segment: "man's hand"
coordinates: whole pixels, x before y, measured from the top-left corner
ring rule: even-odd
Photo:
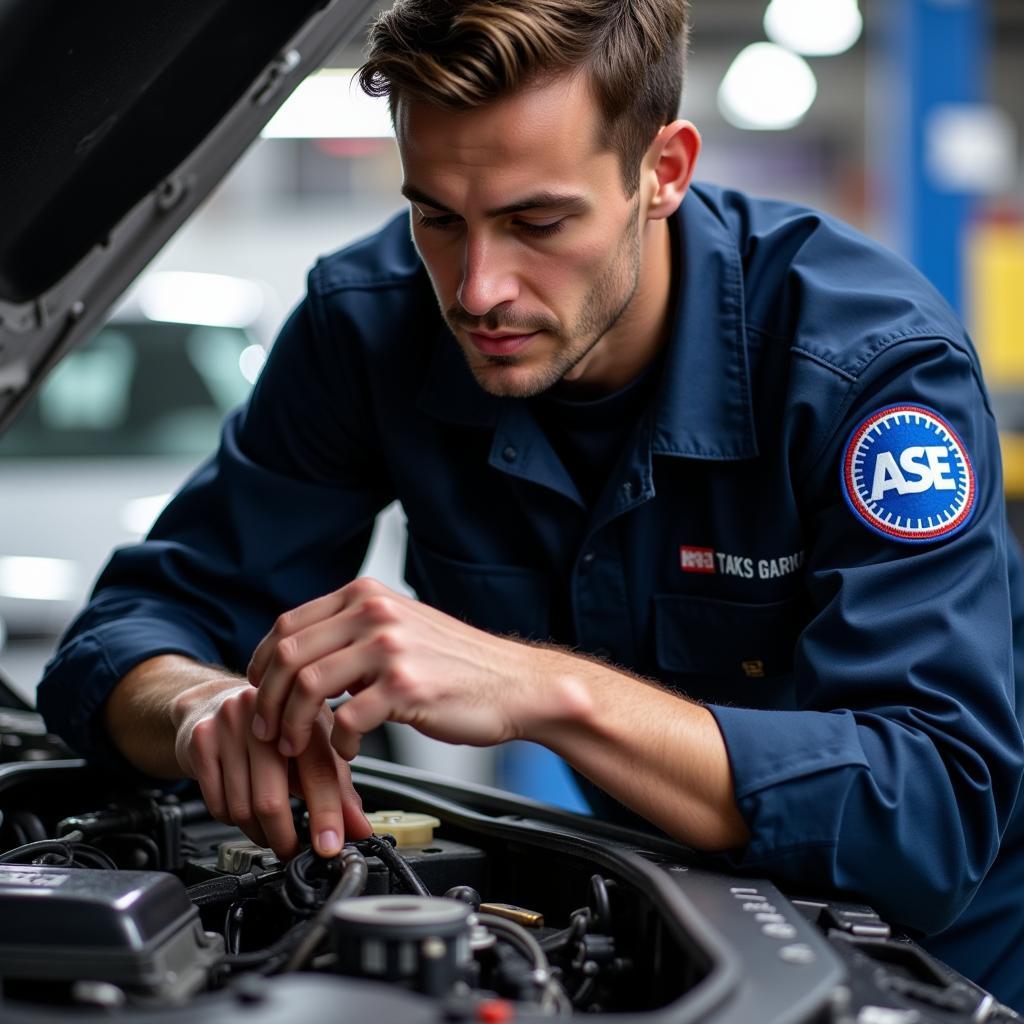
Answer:
[[[306,748],[293,760],[281,755],[273,744],[261,741],[253,735],[251,727],[257,692],[244,683],[226,689],[216,684],[204,683],[181,692],[171,704],[171,718],[176,728],[175,755],[182,772],[198,781],[211,814],[222,822],[237,825],[257,844],[271,847],[279,858],[288,859],[299,850],[289,799],[290,794],[304,798],[309,811],[309,825],[314,847],[321,856],[332,856],[340,851],[345,835],[365,838],[372,830],[361,810],[361,803],[353,787],[348,766],[330,746],[331,712],[322,702],[313,719]]]
[[[424,604],[397,594],[374,580],[363,578],[281,616],[255,651],[247,673],[256,690],[253,735],[266,742],[277,740],[280,755],[297,756],[313,742],[324,699],[348,693],[353,697],[334,712],[333,746],[347,760],[356,755],[361,737],[386,721],[403,722],[434,738],[449,742],[484,746],[527,736],[537,725],[571,715],[569,688],[544,685],[538,663],[546,658],[565,659],[563,652],[547,651],[483,632]]]
[[[346,760],[356,756],[361,736],[388,720],[407,723],[428,736],[454,743],[489,745],[524,738],[549,747],[609,793],[684,843],[700,849],[726,850],[746,843],[748,831],[735,803],[729,761],[721,734],[710,711],[646,681],[569,652],[494,636],[395,593],[375,581],[362,579],[283,615],[255,651],[247,673],[256,693],[251,726],[255,738],[268,745],[276,741],[279,756],[296,756],[322,741],[323,700],[348,692],[352,698],[335,710],[331,744]]]
[[[165,654],[144,661],[127,673],[110,694],[103,712],[108,734],[124,757],[145,773],[158,778],[196,777],[212,813],[222,821],[240,826],[255,842],[271,846],[280,858],[290,857],[298,850],[288,793],[305,798],[310,811],[310,827],[315,849],[324,856],[338,852],[345,835],[362,838],[371,832],[351,783],[348,766],[328,744],[332,721],[328,707],[321,707],[311,733],[312,741],[301,757],[292,761],[281,756],[273,745],[260,743],[250,734],[255,694],[242,678],[178,655]]]

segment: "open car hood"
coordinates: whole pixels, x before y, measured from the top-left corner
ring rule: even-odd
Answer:
[[[48,371],[80,340],[91,333],[134,278],[220,181],[301,80],[358,31],[375,5],[373,0],[125,0],[68,4],[53,0],[0,0],[0,229],[0,431],[12,420]]]

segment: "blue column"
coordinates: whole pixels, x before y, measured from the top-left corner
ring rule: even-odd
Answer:
[[[947,105],[975,104],[985,100],[985,61],[988,54],[987,0],[875,0],[868,12],[873,52],[869,62],[868,111],[873,177],[881,199],[882,229],[891,232],[889,243],[911,260],[934,284],[959,313],[963,313],[964,243],[975,200],[974,195],[951,190],[936,178],[928,166],[929,128],[935,113]]]
[[[589,813],[589,807],[579,791],[569,768],[561,758],[544,748],[529,742],[510,742],[499,747],[496,769],[497,784],[501,787],[527,797],[580,813]]]

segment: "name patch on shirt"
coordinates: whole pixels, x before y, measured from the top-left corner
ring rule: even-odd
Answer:
[[[769,580],[793,574],[802,567],[805,555],[802,551],[789,555],[772,558],[759,559],[717,551],[707,547],[680,546],[680,568],[686,573],[717,574],[745,579]]]
[[[976,494],[975,475],[967,450],[955,431],[938,413],[924,406],[909,403],[885,407],[867,417],[851,434],[840,466],[843,492],[848,506],[868,528],[885,537],[908,543],[925,543],[951,536],[964,528],[973,516]]]

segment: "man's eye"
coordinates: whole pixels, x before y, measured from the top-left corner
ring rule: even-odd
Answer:
[[[441,230],[450,230],[457,226],[460,220],[457,216],[451,215],[445,215],[429,217],[417,211],[417,223],[421,226]]]
[[[520,229],[530,236],[538,238],[543,238],[552,236],[563,230],[565,226],[565,218],[556,221],[544,224],[537,224],[525,221],[517,221],[516,224]]]

